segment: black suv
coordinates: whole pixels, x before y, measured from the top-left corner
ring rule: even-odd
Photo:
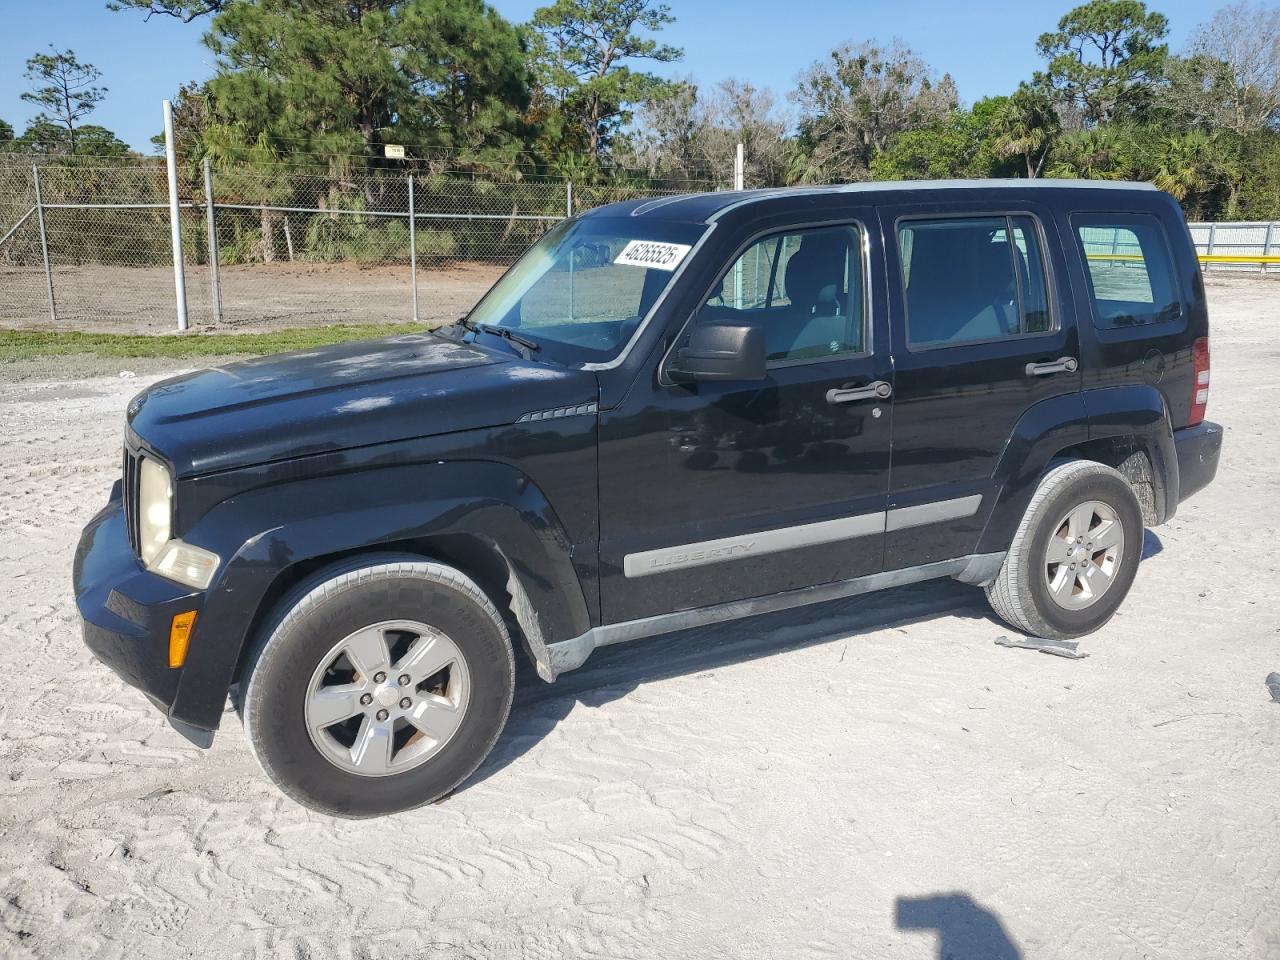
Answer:
[[[534,245],[461,321],[440,330],[244,362],[163,381],[129,403],[122,480],[83,534],[73,574],[87,645],[196,743],[209,745],[230,693],[265,772],[293,799],[335,815],[368,816],[410,808],[446,794],[474,770],[499,736],[511,703],[517,645],[547,681],[582,664],[598,646],[941,576],[983,586],[1001,619],[1044,638],[1076,638],[1108,622],[1136,575],[1146,526],[1160,524],[1216,473],[1222,430],[1204,419],[1209,380],[1208,324],[1202,276],[1178,205],[1145,185],[979,180],[720,193],[613,204],[559,224]]]

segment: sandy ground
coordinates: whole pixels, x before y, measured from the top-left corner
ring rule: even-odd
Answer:
[[[740,958],[1260,958],[1280,960],[1280,705],[1270,701],[1263,677],[1280,667],[1280,484],[1278,287],[1248,282],[1212,284],[1214,383],[1209,413],[1228,429],[1220,479],[1148,539],[1140,577],[1120,616],[1082,646],[1091,656],[1078,662],[994,645],[1008,630],[991,619],[980,592],[948,581],[602,651],[581,671],[552,686],[526,679],[497,750],[467,786],[441,805],[373,822],[332,821],[286,802],[258,771],[233,714],[209,753],[192,748],[82,647],[68,584],[73,544],[117,473],[123,405],[152,376],[27,379],[0,385],[0,677],[0,955],[7,957],[147,957]]]

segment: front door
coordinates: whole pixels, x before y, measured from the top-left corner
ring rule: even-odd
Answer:
[[[601,599],[604,622],[611,623],[748,598],[879,572],[882,568],[884,514],[888,485],[892,403],[882,395],[892,389],[881,248],[874,217],[865,211],[837,224],[779,230],[756,238],[739,250],[674,343],[682,344],[695,323],[760,324],[769,360],[765,381],[670,384],[658,364],[646,371],[621,404],[600,414]]]

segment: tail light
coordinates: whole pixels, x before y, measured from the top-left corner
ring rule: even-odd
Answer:
[[[1202,337],[1195,340],[1192,347],[1193,371],[1193,391],[1188,426],[1198,425],[1204,420],[1208,401],[1210,380],[1210,353],[1208,337]]]

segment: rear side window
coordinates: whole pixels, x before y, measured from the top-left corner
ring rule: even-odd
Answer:
[[[1181,301],[1171,255],[1163,227],[1157,218],[1145,215],[1113,215],[1109,216],[1076,216],[1073,221],[1089,278],[1096,326],[1105,329],[1124,328],[1179,320],[1181,313]]]
[[[911,347],[930,347],[1048,333],[1052,328],[1047,293],[1046,274],[1039,236],[1034,220],[1023,215],[902,222],[898,234],[906,299],[908,342]]]
[[[862,232],[857,225],[808,229],[770,235],[754,243],[730,266],[699,311],[694,323],[727,323],[757,325],[763,329],[768,362],[774,363],[824,359],[865,353],[865,300],[862,269]]]

